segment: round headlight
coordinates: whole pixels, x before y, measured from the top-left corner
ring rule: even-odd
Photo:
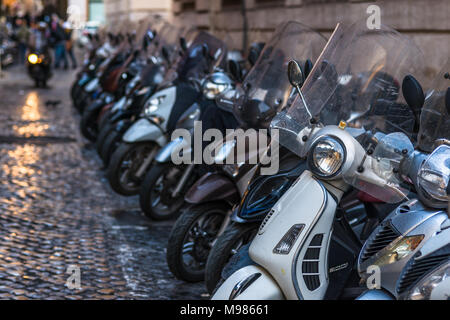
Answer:
[[[312,170],[317,174],[321,176],[328,177],[335,175],[339,170],[344,162],[345,158],[345,153],[344,148],[340,142],[333,138],[329,137],[324,137],[316,141],[312,149],[310,160],[310,165]]]
[[[418,184],[426,193],[436,200],[443,201],[445,205],[448,199],[448,194],[450,178],[450,146],[445,145],[441,145],[433,151],[433,152],[424,162],[421,166],[418,173]]]

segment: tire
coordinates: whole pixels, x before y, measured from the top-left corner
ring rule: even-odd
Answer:
[[[209,254],[206,266],[205,277],[205,284],[208,292],[212,294],[217,286],[220,282],[223,269],[230,259],[232,255],[236,253],[239,248],[252,240],[258,229],[259,225],[258,223],[246,223],[248,224],[233,223],[227,227],[223,234],[219,236]]]
[[[228,204],[221,202],[212,202],[208,203],[190,206],[179,217],[174,225],[169,237],[167,251],[167,261],[169,269],[176,278],[189,282],[198,282],[203,280],[207,258],[210,250],[210,243],[216,239],[217,233],[230,208]],[[196,242],[189,241],[194,234],[192,229],[197,226],[199,222],[206,222],[210,222],[214,227],[206,231],[202,228],[201,236],[198,236],[199,232],[194,233],[199,237],[193,240]],[[195,268],[191,268],[192,264],[185,263],[185,257],[192,262],[199,265]],[[205,233],[208,238],[205,239]]]
[[[71,98],[73,102],[76,98],[78,94],[80,87],[78,84],[78,80],[75,80],[71,87]]]
[[[144,142],[140,143],[121,143],[112,156],[107,169],[106,175],[112,189],[119,194],[126,196],[138,195],[141,182],[139,178],[134,175],[135,171],[139,168],[142,163],[142,160],[151,152],[158,147],[155,143],[149,142]]]
[[[122,139],[123,134],[113,129],[108,135],[105,140],[101,150],[100,152],[100,156],[105,166],[108,166],[110,162],[112,155],[120,144]]]
[[[196,179],[195,168],[177,197],[173,198],[171,195],[174,189],[184,173],[187,167],[183,165],[177,166],[170,162],[168,163],[155,163],[147,173],[141,186],[139,199],[141,208],[145,215],[151,219],[160,221],[164,220],[168,220],[172,218],[177,214],[184,203],[184,196],[186,192]]]
[[[100,155],[103,145],[107,137],[113,128],[113,125],[109,123],[108,123],[99,128],[99,132],[97,136],[96,145],[96,149],[98,154]]]
[[[80,129],[84,137],[86,137],[90,142],[95,142],[98,134],[97,119],[99,113],[101,109],[100,105],[104,105],[102,101],[95,101],[83,111],[82,117],[80,123]]]

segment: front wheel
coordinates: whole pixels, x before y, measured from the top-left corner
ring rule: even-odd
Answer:
[[[112,155],[121,143],[123,134],[113,128],[110,133],[109,133],[105,139],[100,151],[100,156],[105,166],[108,166]]]
[[[80,129],[82,133],[86,138],[92,142],[95,142],[98,134],[97,119],[99,113],[103,104],[103,101],[95,101],[91,105],[84,109],[80,123]]]
[[[217,237],[223,223],[231,207],[225,203],[215,202],[191,206],[183,212],[177,220],[170,234],[167,249],[167,261],[170,271],[179,279],[189,282],[197,282],[204,279],[205,268],[207,259],[212,246]]]
[[[244,224],[234,223],[227,227],[223,234],[219,236],[210,252],[206,265],[205,278],[205,282],[207,290],[211,295],[221,279],[222,270],[234,254],[236,254],[242,246],[252,241],[255,236],[259,226],[259,223],[248,223]]]
[[[177,214],[184,202],[184,197],[185,193],[195,180],[195,175],[192,171],[177,195],[172,195],[184,173],[188,170],[188,167],[184,165],[178,166],[170,163],[156,163],[148,172],[145,177],[140,190],[140,205],[142,210],[145,214],[148,217],[155,220],[168,220]]]
[[[114,191],[122,195],[129,196],[138,194],[141,182],[146,170],[151,163],[159,147],[155,143],[149,142],[144,142],[142,143],[122,143],[113,154],[109,163],[106,174],[111,187]]]

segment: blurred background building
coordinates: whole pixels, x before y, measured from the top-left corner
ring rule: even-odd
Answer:
[[[22,14],[27,13],[33,14],[42,10],[53,11],[65,18],[69,16],[78,18],[82,25],[86,23],[97,24],[102,23],[113,24],[123,20],[131,20],[136,21],[149,14],[160,14],[170,21],[185,25],[194,26],[214,33],[219,36],[229,35],[235,48],[244,49],[250,42],[267,40],[276,26],[283,21],[296,20],[329,36],[338,22],[349,22],[370,17],[366,10],[372,3],[381,7],[381,23],[389,25],[404,33],[413,37],[423,50],[433,72],[440,68],[440,64],[447,58],[450,46],[450,0],[381,0],[377,1],[357,0],[0,0],[2,11],[13,10]]]

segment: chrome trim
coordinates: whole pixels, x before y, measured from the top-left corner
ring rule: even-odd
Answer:
[[[259,273],[255,273],[244,279],[242,280],[237,283],[234,287],[230,294],[229,299],[229,300],[233,300],[239,296],[241,294],[255,281],[263,274]]]

